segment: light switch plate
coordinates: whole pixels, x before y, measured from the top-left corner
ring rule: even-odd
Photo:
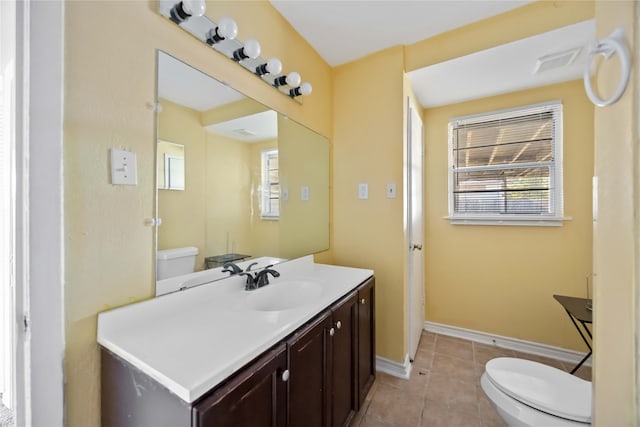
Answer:
[[[281,200],[286,201],[288,201],[289,197],[289,195],[288,188],[282,188],[281,191]]]
[[[302,186],[301,189],[301,200],[306,201],[310,200],[309,199],[309,187],[307,186]]]
[[[111,149],[111,183],[115,185],[137,185],[137,176],[136,153],[124,150],[115,149]]]
[[[358,198],[361,199],[368,199],[368,184],[366,183],[360,183],[358,186]]]

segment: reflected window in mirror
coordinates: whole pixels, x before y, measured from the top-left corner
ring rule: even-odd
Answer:
[[[176,144],[168,141],[158,141],[157,148],[157,164],[158,188],[168,190],[185,190],[185,163],[184,146],[180,144]]]
[[[262,219],[273,220],[279,219],[280,213],[280,185],[278,159],[278,149],[272,149],[270,150],[263,150],[261,155],[262,161],[262,179],[261,186],[262,190],[261,209],[261,215]]]

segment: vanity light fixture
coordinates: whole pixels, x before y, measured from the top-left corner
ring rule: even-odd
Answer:
[[[254,39],[249,39],[245,42],[244,46],[238,49],[233,52],[233,59],[238,62],[249,58],[254,59],[260,55],[261,49],[260,45],[258,41]]]
[[[216,23],[205,15],[206,6],[204,0],[158,0],[159,12],[174,23],[193,36],[227,58],[232,60],[283,94],[301,104],[301,97],[312,93],[311,83],[301,83],[300,74],[294,71],[287,74],[282,73],[283,63],[277,58],[264,59],[260,56],[261,52],[260,43],[254,39],[248,39],[243,42],[237,39],[238,31],[238,26],[234,19],[228,16],[221,17]]]
[[[294,71],[288,74],[288,75],[275,78],[273,84],[276,87],[285,86],[283,85],[288,85],[292,87],[296,87],[300,85],[301,79],[300,74]]]
[[[289,94],[292,98],[295,97],[303,95],[306,96],[312,93],[312,86],[309,82],[304,82],[299,86],[292,89],[290,89]]]
[[[236,23],[231,17],[225,17],[220,18],[217,26],[209,30],[206,37],[206,42],[211,46],[225,39],[232,40],[236,38],[238,32],[238,28]]]
[[[204,15],[206,9],[205,0],[182,0],[173,6],[170,11],[170,19],[178,25],[187,20],[193,16],[199,17]]]
[[[268,74],[273,74],[271,75],[279,74],[282,70],[282,63],[279,59],[275,58],[270,58],[267,62],[256,67],[255,72],[258,76],[262,76]]]

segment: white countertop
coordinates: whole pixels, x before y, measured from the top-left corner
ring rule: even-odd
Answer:
[[[304,280],[322,285],[321,295],[306,304],[292,309],[277,311],[256,311],[247,304],[247,298],[253,291],[244,291],[244,277],[233,277],[105,312],[98,314],[98,343],[150,376],[186,402],[191,403],[246,364],[277,343],[374,274],[372,270],[314,264],[312,255],[278,265],[274,269],[281,273],[279,278],[270,278],[269,287],[294,280]]]

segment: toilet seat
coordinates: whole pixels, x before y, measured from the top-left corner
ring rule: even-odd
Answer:
[[[560,370],[543,364],[523,359],[509,358],[495,358],[486,363],[485,371],[490,382],[499,390],[518,401],[538,410],[558,417],[583,423],[591,423],[591,405],[592,397],[591,383]]]

